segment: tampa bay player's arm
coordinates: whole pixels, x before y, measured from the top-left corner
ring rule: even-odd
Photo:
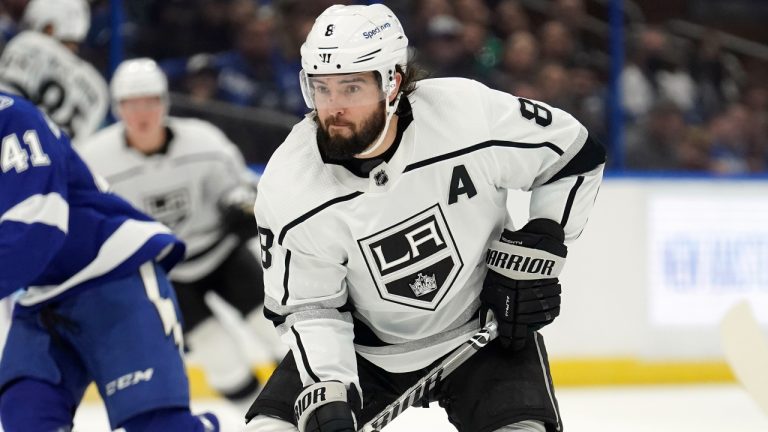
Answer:
[[[30,104],[23,104],[17,101],[11,106],[0,110],[0,116],[3,120],[0,161],[0,261],[2,268],[0,275],[0,298],[28,285],[43,271],[62,245],[68,231],[69,213],[67,186],[67,154],[65,150],[69,145],[68,138],[54,126],[49,124],[41,113]],[[10,100],[3,97],[3,102]]]
[[[497,186],[531,191],[530,220],[541,218],[553,220],[563,226],[566,242],[576,239],[583,229],[596,196],[602,176],[606,155],[602,145],[570,114],[541,102],[526,99],[492,90],[486,100],[486,115],[490,118],[489,127],[491,139],[511,144],[507,147],[499,146],[495,150],[498,173]]]
[[[281,226],[273,221],[265,194],[262,190],[256,200],[255,210],[261,246],[265,291],[265,314],[275,325],[282,339],[292,350],[304,386],[327,381],[338,381],[349,387],[354,384],[360,390],[353,341],[353,327],[351,313],[347,308],[348,290],[345,281],[346,269],[343,263],[326,257],[320,250],[318,233],[313,233],[303,224],[293,227],[287,235],[281,235]]]

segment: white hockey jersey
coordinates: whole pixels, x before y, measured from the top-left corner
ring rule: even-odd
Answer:
[[[588,131],[570,115],[547,105],[492,90],[475,81],[451,78],[423,80],[409,98],[413,116],[393,157],[372,170],[368,179],[357,177],[340,165],[324,164],[316,144],[316,125],[310,117],[300,122],[270,160],[261,181],[255,209],[260,232],[265,278],[267,315],[275,321],[284,341],[292,347],[304,384],[326,379],[358,384],[355,352],[392,373],[422,369],[468,339],[479,327],[478,298],[486,272],[484,259],[487,248],[509,221],[506,209],[507,189],[531,190],[530,218],[548,218],[563,224],[568,242],[580,235],[596,196],[602,173],[604,156],[581,172],[565,175],[587,141]]]
[[[128,146],[125,139],[125,131],[122,123],[116,123],[100,131],[84,142],[77,150],[92,170],[106,179],[112,191],[172,229],[187,245],[187,253],[185,261],[177,265],[170,274],[172,279],[183,282],[195,282],[216,269],[238,244],[237,236],[225,232],[218,203],[225,193],[244,183],[255,183],[255,176],[247,167],[237,147],[217,128],[206,121],[170,117],[166,123],[173,136],[167,145],[166,151],[148,156]]]
[[[68,133],[75,143],[96,131],[104,121],[109,105],[109,96],[106,82],[97,70],[91,65],[77,56],[52,37],[33,31],[25,31],[13,38],[6,46],[0,57],[0,84],[7,90],[18,94],[30,100],[45,112],[48,116]]]

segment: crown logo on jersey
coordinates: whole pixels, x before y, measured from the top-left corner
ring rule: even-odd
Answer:
[[[417,297],[420,297],[433,291],[438,288],[436,281],[435,275],[430,276],[426,276],[419,272],[418,275],[414,283],[409,285],[412,290]]]

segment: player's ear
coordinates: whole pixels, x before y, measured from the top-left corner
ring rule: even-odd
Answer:
[[[388,100],[389,103],[392,103],[400,92],[400,88],[402,84],[403,80],[403,76],[401,72],[396,72],[395,75],[395,86],[394,90],[390,93]]]
[[[42,33],[46,34],[50,36],[53,36],[54,32],[54,25],[50,23],[48,23],[41,29]]]

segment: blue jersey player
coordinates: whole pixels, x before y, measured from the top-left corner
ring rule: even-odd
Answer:
[[[104,183],[94,177],[72,148],[69,139],[32,104],[16,96],[0,93],[0,297],[4,298],[23,288],[13,315],[11,327],[0,365],[0,416],[4,431],[71,431],[75,410],[90,382],[95,382],[106,406],[112,428],[124,427],[127,431],[218,432],[218,422],[213,415],[192,416],[189,409],[188,383],[180,353],[182,345],[177,303],[165,273],[183,256],[184,246],[167,229],[106,190]]]

